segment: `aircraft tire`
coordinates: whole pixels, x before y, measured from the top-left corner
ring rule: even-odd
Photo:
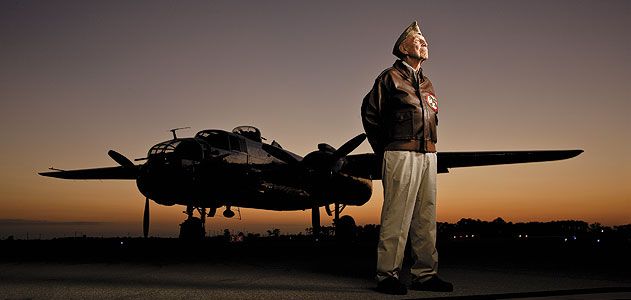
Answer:
[[[204,227],[200,218],[195,217],[191,217],[186,220],[180,224],[180,231],[179,238],[187,240],[201,240],[205,237],[205,232]]]
[[[351,242],[355,241],[357,234],[357,228],[356,224],[354,220],[351,216],[347,215],[340,217],[336,226],[336,239],[341,242]]]

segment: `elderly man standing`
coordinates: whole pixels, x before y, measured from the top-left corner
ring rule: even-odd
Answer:
[[[410,270],[412,282],[409,288],[413,290],[440,291],[453,291],[452,284],[444,281],[437,276],[436,224],[436,187],[437,159],[435,145],[437,141],[438,101],[431,82],[422,72],[421,65],[428,57],[427,43],[418,26],[417,22],[413,22],[399,37],[394,45],[393,54],[399,58],[392,67],[385,70],[376,78],[373,88],[364,99],[362,105],[362,121],[370,143],[374,151],[382,160],[382,180],[384,191],[384,200],[381,217],[381,225],[378,248],[377,274],[378,284],[377,290],[384,293],[402,295],[407,293],[407,288],[399,279],[406,243],[409,235],[414,263]]]

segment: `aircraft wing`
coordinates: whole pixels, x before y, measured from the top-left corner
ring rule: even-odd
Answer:
[[[531,151],[488,151],[466,152],[437,152],[438,166],[438,173],[448,173],[450,168],[481,166],[538,162],[561,160],[571,158],[581,154],[584,150],[535,150]],[[377,161],[378,159],[375,154],[359,154],[346,156],[347,162],[342,171],[351,175],[377,180],[381,180],[381,161]]]
[[[438,152],[438,169],[439,173],[447,173],[449,168],[509,164],[551,161],[567,159],[577,156],[583,152],[583,150],[538,150],[534,151],[496,151],[474,152]]]
[[[55,170],[48,172],[42,172],[38,175],[44,176],[65,179],[81,179],[85,180],[106,179],[119,179],[117,180],[133,179],[137,179],[138,170],[139,166],[118,166],[114,167],[109,167],[73,170]]]

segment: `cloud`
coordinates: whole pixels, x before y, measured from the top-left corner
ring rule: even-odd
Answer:
[[[0,226],[92,226],[99,225],[108,224],[108,222],[78,221],[60,221],[38,220],[14,219],[0,219]]]

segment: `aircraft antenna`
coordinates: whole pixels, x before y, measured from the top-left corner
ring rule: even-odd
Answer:
[[[183,127],[179,128],[176,128],[168,130],[173,134],[173,139],[177,139],[176,132],[178,130],[186,129],[190,129],[190,127]]]

